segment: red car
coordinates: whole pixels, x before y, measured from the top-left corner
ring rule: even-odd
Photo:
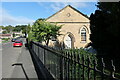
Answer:
[[[13,47],[17,47],[17,46],[21,47],[23,45],[22,41],[20,41],[16,40],[13,44]]]

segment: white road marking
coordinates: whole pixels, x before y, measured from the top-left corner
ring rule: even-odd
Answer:
[[[0,49],[1,52],[3,49]]]

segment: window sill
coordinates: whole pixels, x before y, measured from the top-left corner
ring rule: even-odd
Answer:
[[[79,43],[87,43],[87,41],[82,41]]]

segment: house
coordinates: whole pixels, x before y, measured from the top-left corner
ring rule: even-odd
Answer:
[[[61,35],[57,38],[57,40],[59,43],[61,47],[68,48],[77,48],[75,47],[79,48],[83,47],[84,48],[89,42],[90,44],[90,39],[89,41],[90,35],[90,21],[88,17],[76,9],[70,5],[67,6],[54,14],[46,19],[47,22],[54,23],[59,23],[56,25],[63,25],[61,29],[60,30],[60,34],[63,34]],[[51,40],[51,42],[50,45],[52,42]]]
[[[1,28],[0,29],[0,39],[4,38],[12,38],[12,35],[8,33],[9,34],[4,34],[1,32],[6,31]],[[1,41],[2,40],[0,40],[0,41]]]
[[[0,34],[1,38],[12,38],[12,34]]]
[[[22,36],[23,36],[22,31],[22,30],[19,32],[13,32],[11,33],[15,35],[12,37],[16,38]]]
[[[1,27],[0,28],[0,34],[2,34],[2,30],[3,31]]]
[[[1,36],[2,32],[2,28],[0,26],[0,43],[2,43]]]

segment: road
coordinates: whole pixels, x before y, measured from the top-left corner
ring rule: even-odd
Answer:
[[[23,65],[24,70],[25,68],[25,73],[27,74],[28,78],[35,78],[37,80],[37,76],[34,68],[30,54],[26,47],[23,45],[22,47],[13,47],[12,45],[13,43],[11,42],[7,42],[9,43],[3,43],[2,46],[2,78],[26,78],[25,74],[24,73],[22,68],[20,67],[22,66],[16,66],[18,65],[12,66],[12,64],[18,63],[22,63]],[[25,44],[25,38],[21,38],[21,39],[23,42],[23,44]]]

